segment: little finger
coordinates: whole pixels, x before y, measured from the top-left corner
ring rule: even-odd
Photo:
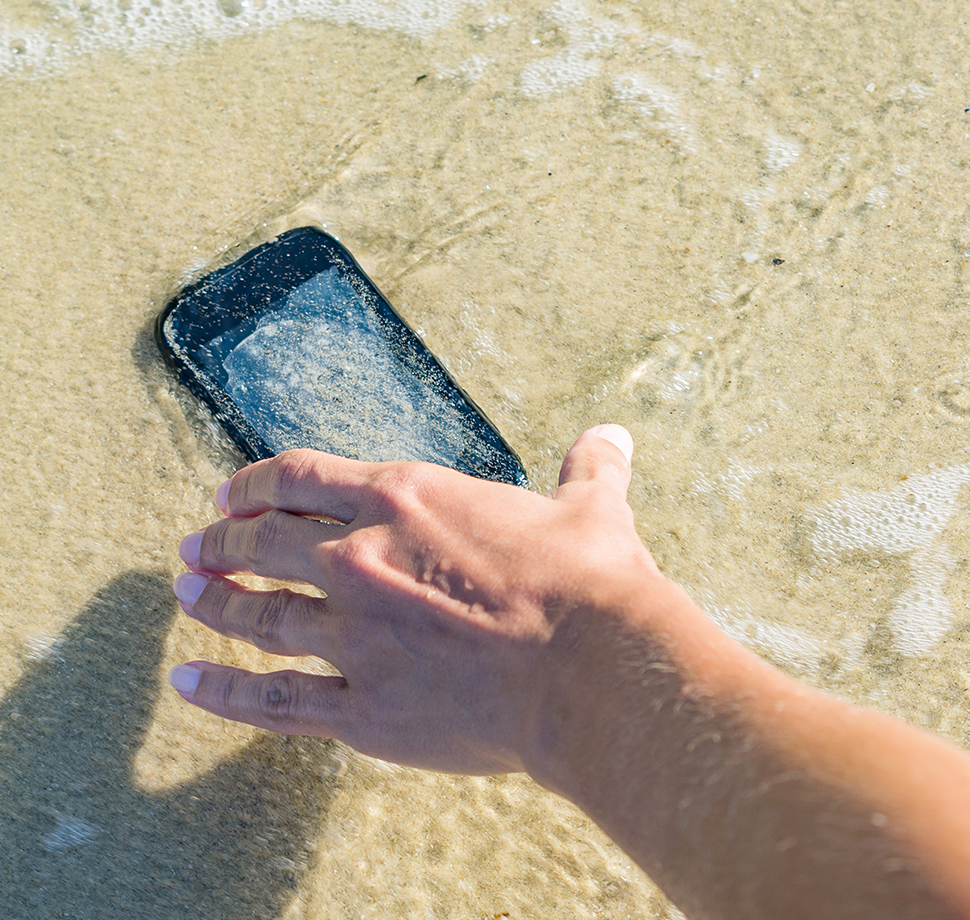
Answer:
[[[169,674],[169,681],[185,700],[218,716],[280,733],[340,738],[348,721],[348,687],[343,677],[320,676],[292,670],[261,674],[200,661],[174,667]]]

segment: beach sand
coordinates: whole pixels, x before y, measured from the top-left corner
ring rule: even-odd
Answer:
[[[152,321],[173,291],[236,242],[306,220],[336,234],[521,454],[538,490],[552,488],[562,454],[584,427],[612,420],[628,426],[637,442],[631,500],[641,534],[660,562],[728,631],[780,667],[822,690],[902,717],[970,746],[970,494],[967,264],[970,259],[967,21],[955,3],[850,6],[788,2],[329,3],[16,1],[0,9],[0,444],[0,682],[0,913],[9,918],[564,918],[679,917],[629,860],[577,811],[520,776],[470,780],[387,767],[327,741],[277,738],[192,711],[164,683],[167,668],[194,657],[267,669],[280,663],[207,633],[178,613],[171,591],[178,539],[216,517],[211,491],[241,462],[162,366],[151,337]]]

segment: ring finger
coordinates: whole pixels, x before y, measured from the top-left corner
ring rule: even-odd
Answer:
[[[335,617],[328,599],[315,597],[288,590],[262,591],[250,589],[224,578],[185,572],[176,579],[174,589],[186,613],[220,634],[245,641],[266,652],[284,656],[314,655],[331,661],[336,649],[336,628]]]

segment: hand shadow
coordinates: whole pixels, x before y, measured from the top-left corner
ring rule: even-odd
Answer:
[[[266,735],[196,781],[157,794],[134,787],[133,759],[150,723],[164,636],[176,610],[168,578],[133,570],[110,582],[75,620],[47,658],[33,664],[0,706],[0,915],[6,920],[179,918],[276,918],[292,898],[301,875],[312,865],[314,843],[333,793],[333,777],[326,774],[338,763],[331,741]]]

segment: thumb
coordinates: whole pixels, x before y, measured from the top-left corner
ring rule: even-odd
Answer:
[[[631,478],[631,462],[633,450],[632,436],[624,427],[614,424],[605,424],[589,429],[580,436],[564,457],[559,476],[559,488],[555,495],[560,498],[569,491],[568,487],[574,484],[595,482],[616,493],[624,501]]]

